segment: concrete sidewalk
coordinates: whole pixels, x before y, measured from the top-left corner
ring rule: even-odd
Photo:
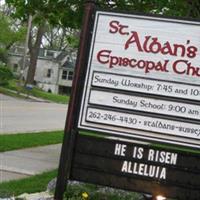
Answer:
[[[50,145],[41,147],[31,148],[24,149],[20,150],[11,151],[0,153],[0,182],[12,180],[27,177],[33,175],[39,174],[40,173],[58,168],[60,152],[61,148],[61,144],[58,144],[54,145]]]

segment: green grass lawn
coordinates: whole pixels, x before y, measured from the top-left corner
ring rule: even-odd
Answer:
[[[19,86],[17,80],[11,80],[8,85],[0,87],[0,93],[1,93],[9,95],[16,97],[23,97],[19,95],[21,94],[20,93],[28,94],[36,97],[51,101],[56,103],[60,103],[67,104],[69,101],[69,96],[65,95],[59,95],[46,92],[40,89],[35,87],[31,90],[28,90],[21,86]],[[11,90],[18,92],[18,94],[13,94],[12,92],[8,91]],[[7,90],[8,88],[9,90]]]
[[[37,88],[33,88],[31,92],[30,90],[30,95],[32,95],[36,97],[42,98],[56,103],[60,103],[67,104],[69,101],[69,96],[63,95],[59,95],[45,92]]]
[[[42,146],[46,145],[62,143],[63,135],[63,131],[50,131],[52,132],[47,132],[31,133],[13,134],[8,134],[0,135],[0,152],[6,152],[4,151],[14,150],[32,147]]]
[[[25,98],[17,94],[12,92],[13,91],[8,90],[5,88],[0,86],[0,93],[10,96],[19,98],[23,98],[23,99]]]
[[[7,182],[0,183],[0,195],[1,199],[3,197],[16,196],[25,193],[32,193],[46,191],[47,185],[51,180],[57,176],[57,170],[53,170],[53,171],[46,172],[41,174],[18,180],[15,180]]]

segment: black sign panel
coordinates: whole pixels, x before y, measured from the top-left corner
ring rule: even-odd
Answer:
[[[72,166],[72,171],[70,179],[84,181],[128,190],[149,193],[155,195],[161,195],[173,198],[196,200],[200,200],[200,155],[196,154],[187,153],[171,150],[165,150],[145,145],[129,142],[84,136],[79,135],[77,141],[75,151],[75,155]]]

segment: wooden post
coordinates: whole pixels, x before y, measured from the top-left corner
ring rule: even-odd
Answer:
[[[80,43],[78,55],[76,65],[73,81],[72,87],[72,91],[69,104],[67,117],[65,126],[64,137],[62,146],[59,166],[56,186],[54,198],[56,200],[63,200],[63,195],[67,186],[67,181],[69,180],[71,168],[71,164],[73,156],[73,151],[77,133],[78,133],[77,128],[78,116],[80,108],[80,102],[82,94],[84,80],[86,72],[87,64],[87,59],[89,55],[89,49],[91,41],[91,29],[93,24],[94,18],[95,5],[96,1],[94,0],[85,1],[85,6],[84,15],[81,34],[80,39]]]

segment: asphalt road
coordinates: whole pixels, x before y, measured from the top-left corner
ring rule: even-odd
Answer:
[[[18,133],[35,132],[42,131],[59,130],[63,130],[64,128],[67,111],[67,105],[61,104],[51,103],[32,100],[23,100],[15,98],[10,97],[0,94],[0,134],[9,133]]]

